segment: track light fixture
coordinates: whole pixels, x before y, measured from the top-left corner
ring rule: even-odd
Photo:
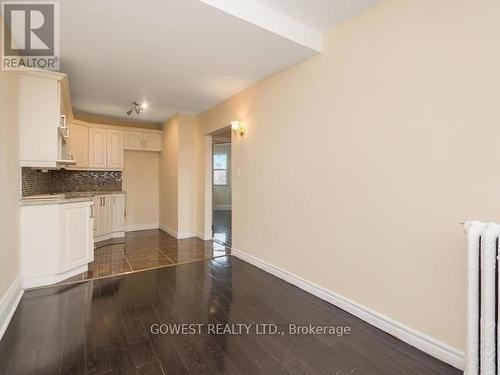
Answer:
[[[132,103],[132,107],[127,111],[127,115],[130,116],[134,112],[138,115],[143,112],[147,110],[149,108],[149,104],[147,102],[143,101],[141,102],[133,101]]]

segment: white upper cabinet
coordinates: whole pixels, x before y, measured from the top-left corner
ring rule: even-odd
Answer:
[[[124,138],[123,131],[101,128],[88,127],[89,137],[89,162],[88,164],[89,168],[106,169],[116,170],[117,169],[123,169],[124,163]]]
[[[89,128],[89,168],[106,168],[107,150],[107,130],[99,128]]]
[[[75,167],[78,168],[85,168],[89,166],[89,127],[72,123],[70,126],[70,138],[69,158],[76,162]]]
[[[125,131],[125,150],[150,151],[161,152],[162,148],[162,139],[160,131],[138,132],[140,131]]]
[[[160,152],[162,149],[162,139],[161,134],[157,133],[144,133],[144,150],[149,151],[155,151]]]
[[[57,166],[57,161],[63,159],[63,140],[58,129],[62,122],[62,105],[61,82],[57,79],[52,79],[26,75],[20,75],[19,112],[20,130],[19,157],[21,166],[44,167],[52,168]]]
[[[125,133],[125,150],[143,150],[143,133],[139,132],[132,131],[128,131],[126,132]]]
[[[121,169],[124,165],[124,136],[123,131],[115,130],[111,130],[107,129],[107,167],[112,168],[117,168]]]

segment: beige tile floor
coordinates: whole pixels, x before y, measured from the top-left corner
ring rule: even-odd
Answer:
[[[200,261],[230,254],[230,248],[213,241],[203,241],[197,238],[183,239],[179,240],[159,230],[145,230],[147,231],[128,232],[125,238],[101,242],[96,244],[94,255],[94,261],[90,263],[88,271],[66,280],[59,284],[112,276],[179,264]]]

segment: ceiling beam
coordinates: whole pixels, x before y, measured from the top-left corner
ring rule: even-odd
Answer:
[[[313,29],[291,18],[268,7],[251,0],[198,0],[204,3],[253,24],[318,52],[322,52],[323,36],[321,31]]]

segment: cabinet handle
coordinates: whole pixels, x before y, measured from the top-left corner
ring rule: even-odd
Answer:
[[[95,218],[94,213],[94,204],[92,204],[91,207],[91,214],[90,218],[93,218],[91,219]]]

